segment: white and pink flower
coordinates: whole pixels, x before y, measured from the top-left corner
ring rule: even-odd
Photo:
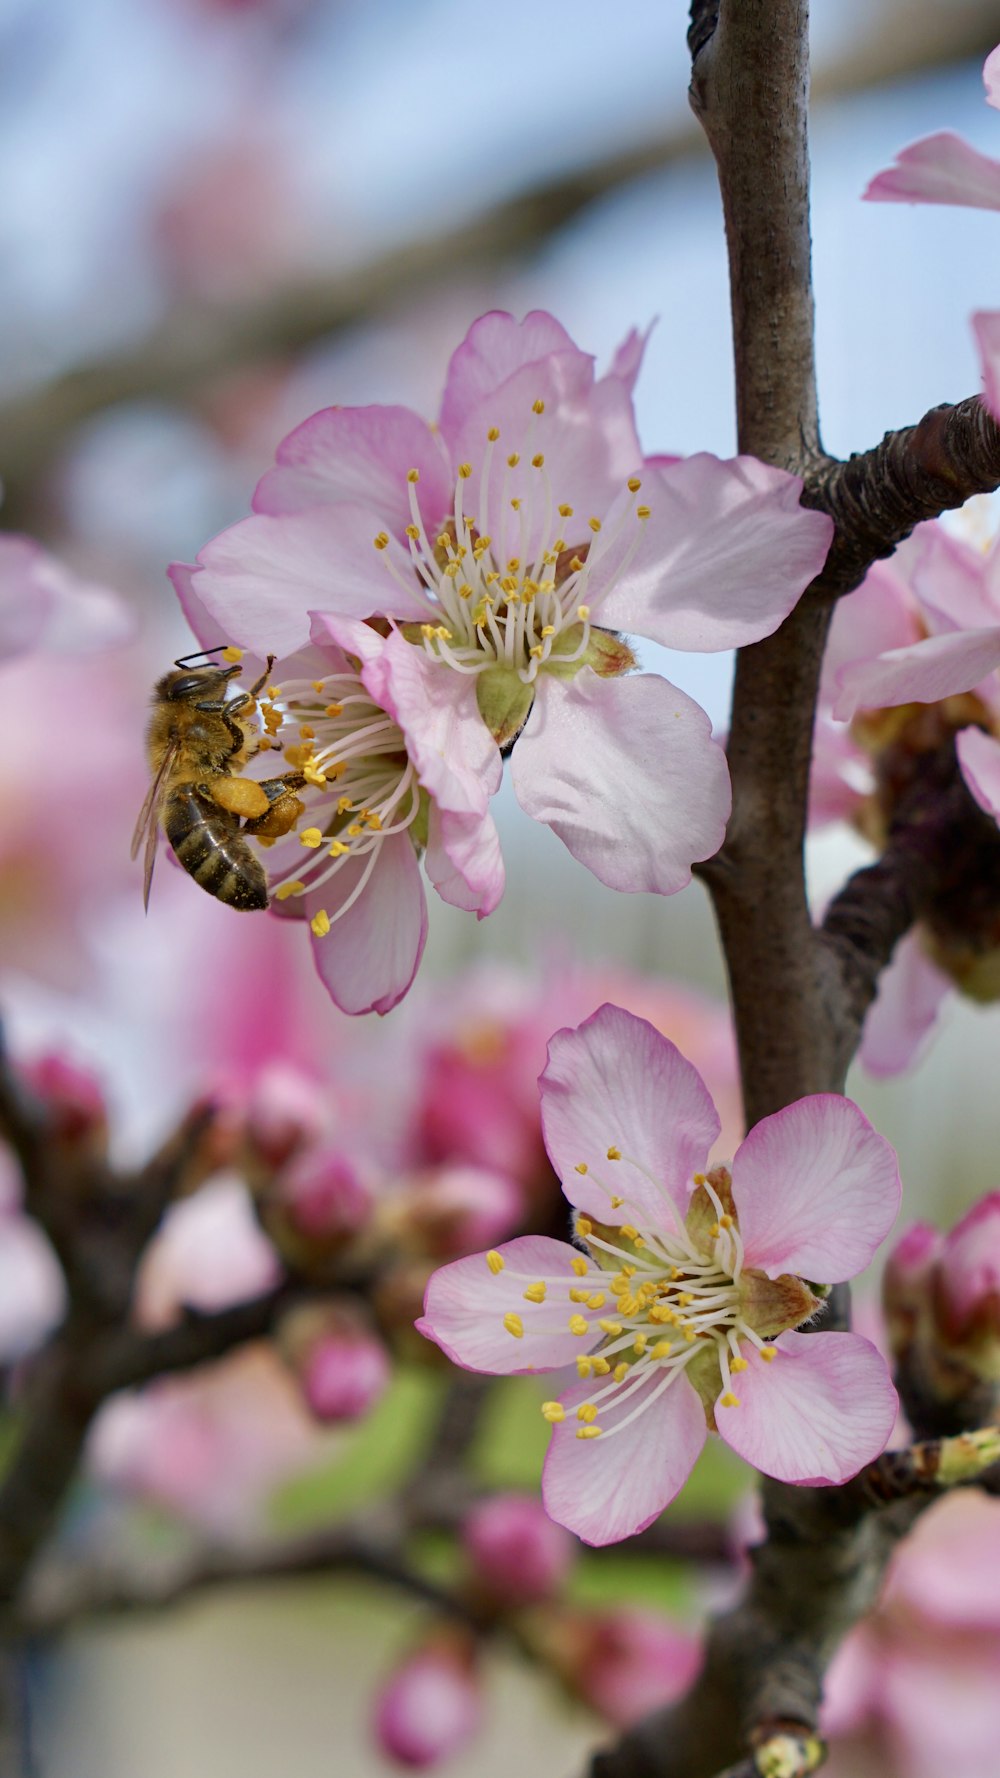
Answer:
[[[329,864],[307,884],[307,913],[342,920],[345,888],[354,919],[336,947],[352,964],[325,970],[331,992],[345,1010],[387,1009],[407,987],[423,941],[413,840],[426,849],[427,871],[442,897],[481,916],[495,907],[503,888],[502,862],[487,806],[501,778],[501,752],[516,743],[511,776],[521,807],[554,830],[600,880],[620,890],[674,893],[721,843],[730,807],[729,773],[706,714],[690,698],[656,674],[631,674],[636,658],[616,632],[624,628],[680,650],[721,650],[752,642],[775,630],[824,563],[831,521],[799,506],[800,481],[750,458],[644,459],[635,430],[631,393],[644,343],[632,334],[603,378],[552,316],[493,313],[478,320],[452,358],[435,427],[403,407],[331,408],[314,415],[287,438],[254,495],[255,514],[206,545],[195,568],[174,570],[175,585],[195,630],[213,644],[223,632],[257,655],[294,656],[310,644],[343,651],[335,669],[297,677],[282,665],[278,716],[308,729],[312,766],[330,787],[316,825],[321,843],[342,840],[337,896],[317,902],[311,891],[333,880]],[[361,926],[395,938],[393,967],[374,996],[359,985],[372,948],[358,936]],[[342,836],[330,813],[353,788],[356,835]],[[372,839],[365,809],[377,812],[393,838]],[[333,795],[333,771],[348,773]]]
[[[593,1545],[617,1541],[646,1527],[679,1492],[712,1428],[755,1467],[790,1483],[843,1482],[881,1452],[893,1428],[897,1401],[884,1362],[872,1344],[854,1333],[796,1333],[821,1307],[824,1286],[852,1277],[867,1265],[897,1215],[900,1187],[894,1152],[850,1101],[831,1095],[813,1095],[760,1122],[741,1145],[730,1169],[702,1170],[719,1129],[718,1114],[697,1071],[645,1021],[606,1005],[576,1030],[556,1033],[540,1084],[545,1144],[575,1213],[576,1246],[533,1235],[446,1266],[431,1279],[419,1328],[462,1367],[502,1374],[558,1370],[575,1362],[578,1379],[541,1410],[554,1429],[542,1485],[549,1514]]]

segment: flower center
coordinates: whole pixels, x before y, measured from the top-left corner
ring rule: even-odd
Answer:
[[[432,658],[462,673],[475,675],[499,666],[529,686],[545,668],[563,671],[583,662],[590,644],[589,585],[600,563],[602,598],[624,572],[637,550],[649,508],[637,502],[641,479],[630,477],[607,528],[599,515],[578,516],[570,504],[557,498],[542,449],[545,403],[534,402],[520,447],[500,457],[499,428],[488,430],[480,466],[464,463],[458,467],[452,515],[431,536],[425,524],[418,493],[419,471],[412,468],[407,475],[411,521],[406,530],[412,568],[428,608],[428,621],[405,630]],[[388,552],[389,536],[383,531],[374,540],[392,574],[412,597],[412,582],[405,579]],[[575,546],[567,543],[566,532],[587,538]],[[469,510],[472,487],[481,523]]]
[[[323,936],[361,895],[375,867],[382,846],[390,836],[413,827],[421,808],[421,789],[400,728],[370,696],[355,673],[346,672],[311,681],[295,680],[267,690],[262,706],[266,745],[289,724],[297,724],[298,740],[282,749],[285,762],[303,773],[314,793],[309,812],[312,824],[299,832],[292,852],[287,844],[268,877],[277,900],[314,893],[329,883],[336,912],[319,909],[310,922],[317,936]],[[336,878],[351,862],[364,864],[348,895],[338,900]]]

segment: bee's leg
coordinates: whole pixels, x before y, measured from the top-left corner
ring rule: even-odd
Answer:
[[[222,775],[209,781],[205,788],[207,794],[218,807],[240,818],[255,819],[268,814],[272,801],[260,782],[235,776]]]
[[[303,773],[292,771],[282,776],[258,781],[256,786],[266,794],[269,806],[265,814],[247,820],[243,831],[267,839],[280,838],[289,832],[305,809],[305,805],[295,792],[303,787],[306,781]]]
[[[253,685],[249,687],[246,695],[252,699],[256,698],[268,680],[276,657],[272,654],[268,654],[263,673]]]

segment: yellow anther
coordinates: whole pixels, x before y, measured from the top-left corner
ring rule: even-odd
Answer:
[[[323,835],[319,827],[309,827],[301,832],[299,836],[301,845],[311,849],[316,849],[322,844]]]
[[[513,510],[518,511],[520,510],[522,503],[519,498],[511,498],[510,504]]]
[[[544,656],[545,650],[543,644],[538,644],[529,649],[529,657],[540,660]]]
[[[777,1355],[777,1348],[772,1345],[765,1345],[760,1352],[760,1358],[766,1362],[773,1362]]]
[[[586,1162],[580,1162],[575,1165],[575,1170],[578,1174],[585,1175],[588,1171],[588,1166]]]
[[[301,724],[298,731],[300,736],[303,740],[310,740],[316,738],[316,732],[314,728],[308,724]]]
[[[464,583],[458,588],[459,596],[465,600],[472,596],[473,589],[470,583]]]
[[[637,1297],[629,1293],[623,1293],[618,1300],[618,1312],[628,1318],[632,1317],[638,1310],[640,1305]]]
[[[444,577],[454,581],[460,573],[460,561],[456,558],[449,561],[442,571]],[[425,635],[434,635],[435,626],[429,624],[421,625],[422,630]]]
[[[373,541],[375,549],[382,551],[387,548],[390,540],[388,534],[383,531],[376,535]]]
[[[621,1208],[624,1203],[624,1198],[618,1195],[613,1195],[610,1200],[610,1204],[613,1209]]]
[[[420,478],[419,470],[416,468],[411,468],[407,473],[407,481],[412,484],[417,483]]]
[[[665,1304],[659,1303],[651,1306],[648,1312],[650,1321],[658,1325],[670,1325],[676,1322],[676,1317],[673,1311]]]
[[[550,637],[556,633],[556,627],[553,625],[546,625],[541,628],[540,634],[544,638]]]
[[[265,695],[267,699],[273,702],[281,697],[281,690],[279,686],[272,685],[266,689]]]
[[[547,1401],[541,1404],[541,1411],[543,1418],[551,1424],[557,1424],[565,1420],[565,1409],[559,1401]]]
[[[331,923],[326,910],[320,909],[310,921],[311,930],[317,938],[325,937],[331,929]]]
[[[222,650],[222,659],[229,664],[236,664],[242,661],[244,654],[244,650],[234,645],[230,645]]]
[[[689,1292],[683,1292],[678,1295],[677,1302],[680,1307],[688,1307],[696,1300],[694,1294]]]
[[[596,516],[592,516],[587,520],[589,529],[595,534],[599,533],[602,527],[601,522]]]
[[[598,1325],[604,1333],[613,1338],[621,1336],[623,1328],[621,1323],[611,1318],[605,1318],[600,1320]]]
[[[303,774],[307,781],[317,787],[324,787],[327,781],[325,773],[317,769],[313,763],[308,763],[302,768]]]
[[[507,463],[509,467],[514,468],[520,463],[520,457],[519,453],[515,452],[509,455],[507,459]]]
[[[497,1275],[504,1269],[505,1262],[502,1254],[495,1250],[490,1250],[486,1256],[487,1266],[492,1274]]]
[[[352,799],[349,796],[343,795],[338,799],[337,806],[337,813],[342,814],[352,812],[354,807]]]
[[[545,411],[545,402],[540,397],[532,403],[532,409],[535,414],[540,415]]]
[[[576,1313],[569,1318],[568,1326],[570,1331],[577,1337],[584,1337],[590,1330],[590,1325],[586,1319],[581,1313]]]
[[[599,1355],[591,1360],[594,1375],[599,1376],[607,1375],[611,1368],[608,1360]]]
[[[630,492],[637,492],[641,487],[641,480],[637,477],[632,477],[628,479],[627,486]]]
[[[733,1227],[734,1223],[734,1219],[731,1214],[726,1213],[719,1219],[720,1227],[727,1230]]]
[[[625,1379],[629,1372],[630,1368],[629,1364],[625,1361],[620,1361],[614,1368],[613,1376],[615,1383],[619,1384]]]
[[[593,1231],[593,1224],[588,1217],[578,1217],[576,1224],[576,1233],[582,1238],[588,1237]]]
[[[323,681],[317,680],[312,682],[312,688],[318,695],[322,695],[325,689],[325,682]]]
[[[650,507],[646,505],[640,505],[636,510],[636,515],[640,520],[644,520],[648,519],[651,513]]]
[[[441,532],[437,537],[435,541],[438,548],[442,549],[446,549],[451,546],[452,540],[448,532]]]
[[[739,1398],[730,1391],[726,1391],[720,1399],[720,1406],[728,1408],[738,1407],[740,1405]]]
[[[610,1161],[617,1161],[621,1159],[621,1152],[616,1146],[612,1145],[607,1149],[607,1159]]]
[[[694,1343],[698,1336],[696,1328],[689,1323],[682,1326],[684,1337],[689,1343]]]
[[[577,616],[580,621],[587,621],[590,616],[590,607],[582,603],[577,609]]]
[[[581,1304],[589,1303],[590,1293],[589,1287],[571,1287],[569,1291],[569,1300],[574,1303]]]
[[[349,838],[356,838],[360,836],[364,830],[362,825],[356,821],[348,825],[346,830]]]
[[[295,880],[280,885],[275,891],[275,899],[283,901],[294,895],[301,893],[305,888],[304,882],[300,880]]]
[[[572,1260],[571,1264],[573,1272],[578,1276],[585,1276],[589,1270],[589,1264],[587,1260],[581,1256]]]
[[[720,1235],[721,1231],[720,1223],[717,1220],[711,1224],[709,1230],[710,1238],[715,1239]]]
[[[491,442],[495,442],[499,439],[500,433],[498,427],[494,426],[487,431],[487,439]]]
[[[265,752],[270,750],[274,744],[268,735],[262,735],[258,741],[258,751]],[[263,836],[258,835],[257,840],[258,844],[273,844],[273,840],[264,840]]]
[[[541,1304],[546,1298],[546,1285],[542,1280],[528,1286],[523,1293],[524,1299],[535,1304]]]
[[[584,1403],[577,1409],[577,1418],[586,1423],[591,1423],[597,1419],[597,1409],[595,1405],[591,1403]]]
[[[328,850],[328,856],[335,857],[341,857],[349,854],[350,848],[344,841],[337,839],[331,845]]]
[[[589,1356],[577,1357],[576,1364],[578,1376],[581,1380],[586,1380],[591,1376],[592,1370],[592,1365]]]
[[[693,1183],[697,1186],[704,1185],[706,1182],[706,1175],[703,1173],[695,1173],[693,1176]]]
[[[405,535],[413,541],[418,541],[420,537],[420,530],[418,526],[411,523],[405,527]]]
[[[588,1305],[591,1309],[596,1310],[605,1306],[607,1298],[603,1292],[595,1292],[587,1298]]]
[[[541,468],[544,464],[544,455],[540,453],[532,457],[532,466],[536,468]]]
[[[520,1316],[513,1312],[508,1312],[503,1318],[503,1326],[508,1333],[517,1338],[522,1338],[524,1331],[523,1324]]]
[[[458,468],[458,474],[461,479],[469,479],[472,475],[472,465],[468,463],[461,463]]]
[[[637,1240],[639,1232],[634,1225],[628,1224],[621,1224],[620,1229],[621,1235],[633,1242]]]
[[[661,1339],[651,1348],[651,1356],[655,1359],[661,1359],[667,1356],[672,1350],[671,1342],[665,1339]]]
[[[633,1351],[640,1356],[646,1352],[649,1337],[644,1334],[638,1334],[633,1342]]]
[[[576,1437],[583,1440],[592,1439],[601,1436],[602,1429],[595,1425],[587,1425],[577,1428]]]
[[[382,828],[382,819],[379,813],[372,811],[366,817],[366,823],[370,831],[380,832]]]
[[[559,505],[557,510],[560,516],[565,518],[573,516],[574,510],[572,506],[564,503]]]
[[[732,1372],[737,1373],[744,1371],[748,1368],[748,1361],[741,1356],[733,1356],[730,1361],[730,1368]]]

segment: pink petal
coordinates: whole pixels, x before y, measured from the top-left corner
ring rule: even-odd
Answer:
[[[776,1342],[778,1357],[766,1364],[749,1341],[741,1347],[749,1368],[732,1379],[740,1406],[727,1408],[716,1403],[716,1420],[720,1434],[731,1448],[757,1469],[780,1480],[803,1485],[828,1485],[846,1481],[879,1455],[891,1436],[899,1403],[882,1356],[869,1341],[853,1333],[832,1332],[808,1334],[786,1333]]]
[[[808,1096],[761,1120],[747,1135],[732,1163],[733,1189],[747,1264],[763,1270],[771,1279],[789,1271],[824,1284],[851,1278],[866,1267],[895,1220],[899,1208],[901,1189],[895,1150],[874,1129],[854,1102],[833,1093]]]
[[[722,843],[732,800],[724,750],[712,739],[710,719],[695,702],[656,674],[603,680],[586,667],[569,683],[550,678],[542,679],[528,722],[514,749],[511,771],[515,794],[526,813],[550,826],[571,852],[607,886],[629,892],[676,893],[690,881],[692,863],[712,856]]]
[[[505,885],[505,872],[496,825],[489,813],[471,816],[442,812],[432,803],[429,820],[428,844],[424,859],[426,874],[441,897],[450,904],[485,917],[495,910],[503,896]]]
[[[889,966],[882,974],[877,995],[865,1021],[860,1057],[867,1071],[877,1077],[890,1077],[909,1067],[918,1057],[937,1023],[943,1001],[953,987],[951,980],[927,957],[918,932],[911,932],[898,945]]]
[[[602,1386],[603,1378],[575,1384],[560,1397],[568,1417],[554,1427],[543,1471],[542,1496],[548,1514],[590,1545],[603,1546],[631,1536],[646,1528],[680,1492],[702,1449],[707,1437],[705,1415],[699,1397],[684,1376],[675,1374],[675,1380],[621,1436],[578,1440],[576,1409]],[[663,1376],[652,1370],[649,1381],[619,1408],[599,1406],[599,1422],[607,1435],[617,1423],[653,1395]]]
[[[642,475],[642,497],[651,509],[641,545],[627,570],[613,583],[617,554],[611,549],[588,581],[587,600],[600,610],[601,622],[679,649],[710,651],[738,647],[769,635],[791,611],[807,585],[822,568],[833,533],[832,520],[799,506],[800,479],[746,456],[724,462],[703,452],[662,469],[647,464]]]
[[[1000,311],[989,312],[981,311],[973,314],[972,323],[978,346],[983,369],[985,402],[995,418],[1000,419]]]
[[[167,576],[173,586],[184,616],[193,634],[202,647],[212,647],[219,639],[219,624],[208,612],[195,591],[195,582],[200,571],[196,565],[177,562],[168,565]],[[230,641],[230,637],[226,633],[223,640]]]
[[[898,152],[894,166],[877,174],[862,196],[868,201],[922,203],[1000,209],[1000,162],[980,153],[954,133],[945,131],[923,138]]]
[[[0,663],[32,649],[41,638],[54,601],[52,589],[35,584],[36,569],[43,556],[41,547],[25,537],[2,536],[0,540]]]
[[[453,354],[447,372],[439,419],[441,435],[450,442],[457,438],[472,410],[480,407],[499,387],[526,365],[532,365],[554,353],[571,353],[587,363],[592,377],[593,359],[580,352],[564,328],[549,313],[535,310],[519,322],[506,311],[490,311],[472,324],[465,339]],[[456,453],[456,463],[463,459]]]
[[[374,681],[368,687],[402,728],[421,783],[442,809],[459,814],[484,814],[489,799],[499,787],[503,769],[500,753],[479,712],[475,676],[458,674],[407,641],[397,632],[389,636],[380,658],[381,677],[377,690]]]
[[[849,663],[873,657],[920,641],[925,633],[911,588],[893,565],[878,562],[869,571],[860,587],[837,602],[824,656],[821,701],[830,701],[834,697],[838,673]]]
[[[596,1322],[600,1312],[570,1302],[569,1291],[580,1283],[572,1265],[579,1252],[567,1243],[536,1235],[516,1238],[499,1249],[504,1269],[494,1274],[483,1252],[460,1259],[433,1273],[427,1285],[423,1317],[414,1324],[422,1334],[436,1342],[456,1366],[503,1375],[558,1369],[594,1349],[605,1337]],[[569,1316],[580,1313],[593,1322],[593,1333],[578,1337],[568,1329]],[[548,1281],[548,1295],[541,1305],[524,1298],[524,1290],[536,1281]],[[524,1335],[516,1337],[503,1324],[508,1313],[519,1316]]]
[[[419,470],[419,505],[426,527],[433,532],[450,508],[453,480],[446,452],[425,421],[405,407],[373,406],[360,408],[330,407],[311,416],[282,441],[276,453],[277,467],[267,472],[257,486],[252,503],[256,513],[287,514],[321,504],[355,503],[371,510],[379,522],[398,535],[411,520],[407,474],[412,468]]]
[[[853,738],[848,727],[835,723],[820,709],[817,713],[809,794],[809,828],[815,830],[836,820],[852,820],[861,800],[875,787],[869,758]]]
[[[193,583],[194,594],[211,619],[252,653],[282,657],[305,645],[310,635],[310,613],[316,609],[363,619],[380,610],[400,619],[425,619],[429,612],[417,589],[408,552],[393,538],[384,551],[373,546],[381,527],[378,516],[368,508],[344,503],[281,516],[255,515],[220,534],[202,550]],[[396,578],[389,570],[390,561],[398,572]]]
[[[888,1726],[893,1771],[904,1773],[906,1778],[942,1778],[943,1772],[962,1778],[996,1778],[997,1764],[998,1686],[1000,1654],[995,1638],[966,1636],[956,1646],[929,1640],[925,1647],[916,1639],[893,1650],[891,1658],[884,1661],[881,1707]],[[986,1569],[981,1565],[976,1574],[982,1588]]]
[[[539,1081],[543,1133],[548,1154],[571,1203],[605,1221],[611,1192],[625,1197],[625,1211],[652,1225],[675,1226],[674,1205],[686,1214],[694,1171],[701,1170],[721,1128],[718,1114],[699,1072],[650,1023],[616,1006],[604,1005],[575,1030],[558,1031],[550,1040],[547,1065]],[[609,1163],[606,1151],[617,1145],[624,1158]]]
[[[916,536],[919,546],[912,573],[913,588],[922,605],[934,620],[933,627],[940,632],[993,628],[1000,620],[1000,602],[989,578],[990,558],[952,534],[940,524],[928,524],[920,527]]]
[[[1000,1600],[994,1588],[983,1588],[983,1572],[995,1573],[1000,1567],[1000,1501],[970,1489],[949,1494],[919,1521],[893,1561],[887,1601],[924,1618],[930,1624],[960,1630],[1000,1631]]]
[[[987,103],[1000,110],[1000,44],[988,56],[984,65],[983,76],[986,93]]]
[[[633,393],[650,336],[656,324],[655,318],[642,333],[634,326],[615,351],[608,374],[616,378],[624,384],[630,394]]]
[[[380,847],[378,859],[361,895],[341,918],[333,918],[356,887],[368,859],[346,859],[331,880],[303,898],[305,913],[311,919],[322,908],[332,922],[329,933],[321,938],[312,935],[312,951],[318,973],[336,1005],[345,1013],[388,1012],[406,995],[420,963],[427,932],[426,901],[416,854],[407,831],[388,837]]]
[[[849,720],[859,708],[884,708],[910,702],[931,703],[975,687],[1000,664],[1000,626],[931,636],[909,647],[894,649],[873,659],[851,662],[838,675],[838,688],[832,714],[839,720]]]
[[[1000,742],[978,728],[970,727],[960,732],[957,738],[956,747],[962,775],[970,791],[981,808],[996,819],[1000,819]]]

